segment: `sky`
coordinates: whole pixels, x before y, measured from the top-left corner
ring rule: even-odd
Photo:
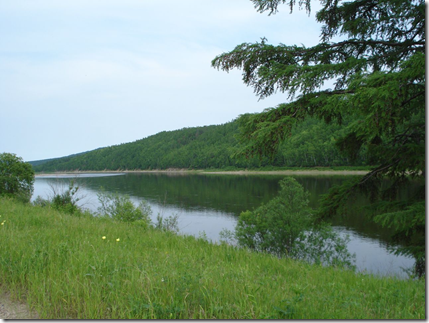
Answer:
[[[0,152],[14,153],[26,161],[54,158],[134,141],[165,131],[208,125],[223,124],[237,118],[240,114],[258,112],[286,101],[286,94],[279,93],[260,101],[251,88],[243,83],[240,69],[229,72],[219,71],[211,66],[211,62],[216,56],[232,50],[241,43],[255,43],[265,36],[271,44],[301,45],[312,46],[318,43],[321,25],[314,20],[315,9],[309,15],[296,7],[291,15],[287,5],[279,7],[280,12],[274,15],[257,12],[250,0],[63,0],[14,0],[0,2]]]

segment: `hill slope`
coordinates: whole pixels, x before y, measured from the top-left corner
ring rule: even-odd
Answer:
[[[32,162],[36,171],[94,170],[157,169],[177,168],[194,169],[223,168],[255,168],[267,166],[299,166],[303,167],[320,166],[342,166],[351,165],[348,160],[340,155],[335,147],[336,138],[341,135],[341,128],[333,126],[329,126],[322,122],[314,119],[309,119],[294,130],[293,134],[281,147],[279,152],[271,162],[268,158],[259,159],[254,157],[248,159],[233,157],[241,146],[235,137],[239,130],[238,125],[235,121],[224,124],[190,128],[172,131],[165,131],[131,143],[101,148],[88,152],[47,161],[42,163],[38,161]],[[360,158],[353,166],[362,165],[364,159]]]

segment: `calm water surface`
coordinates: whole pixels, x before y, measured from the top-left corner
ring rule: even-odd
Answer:
[[[135,203],[143,199],[149,203],[153,212],[152,217],[154,221],[159,213],[164,216],[178,215],[181,234],[202,235],[213,241],[219,241],[219,232],[225,228],[233,231],[240,212],[253,209],[275,197],[279,189],[278,182],[285,176],[273,175],[205,175],[199,174],[193,175],[177,173],[143,173],[109,174],[89,174],[36,177],[34,188],[33,200],[38,196],[46,198],[52,196],[52,186],[58,191],[66,190],[72,179],[80,186],[79,194],[82,198],[80,205],[95,212],[99,205],[97,194],[102,186],[105,191],[129,195]],[[388,252],[388,247],[395,247],[389,239],[390,233],[366,219],[362,211],[352,211],[356,208],[350,208],[350,214],[332,219],[333,228],[342,235],[349,235],[350,239],[348,246],[349,251],[356,254],[356,265],[358,270],[376,274],[407,277],[403,269],[412,267],[414,259],[401,256],[396,256]],[[310,205],[317,208],[319,196],[326,193],[332,185],[339,184],[350,177],[336,175],[334,176],[294,176],[310,193]],[[365,203],[364,198],[358,198],[357,203],[361,205]]]

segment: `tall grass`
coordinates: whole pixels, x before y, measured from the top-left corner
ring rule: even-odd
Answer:
[[[26,300],[31,307],[38,312],[40,318],[53,319],[278,319],[425,319],[425,281],[375,277],[334,268],[327,268],[253,252],[226,245],[216,245],[191,236],[181,236],[132,223],[115,222],[106,218],[76,217],[60,213],[52,209],[20,204],[12,200],[0,198],[0,259],[0,287],[9,290],[16,299]]]

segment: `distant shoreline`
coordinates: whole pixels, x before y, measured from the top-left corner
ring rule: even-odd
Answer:
[[[73,175],[88,174],[100,174],[107,173],[105,174],[136,173],[156,173],[179,174],[190,174],[233,175],[305,175],[366,175],[370,170],[321,170],[317,169],[299,170],[246,170],[224,171],[195,170],[181,169],[168,169],[166,170],[116,170],[94,171],[70,171],[47,173],[41,173],[34,175],[37,177]]]
[[[205,174],[216,174],[229,175],[227,174],[236,175],[260,175],[264,174],[271,175],[363,175],[368,173],[370,171],[354,170],[280,170],[276,171],[230,171],[208,172],[202,172]]]

